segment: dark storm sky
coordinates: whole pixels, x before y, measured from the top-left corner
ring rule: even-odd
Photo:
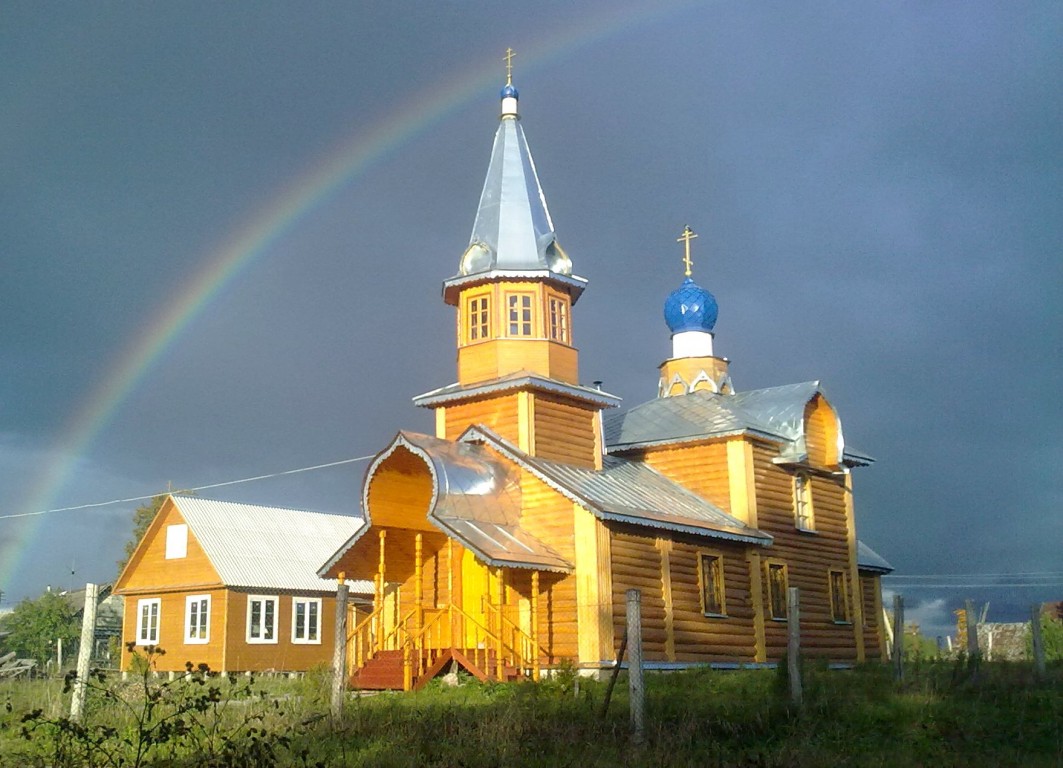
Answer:
[[[855,475],[858,534],[905,574],[977,574],[1040,574],[1041,588],[908,589],[910,614],[936,628],[965,596],[992,602],[990,618],[1005,619],[1033,600],[1063,598],[1063,412],[1057,399],[1061,381],[1063,8],[1058,2],[782,3],[645,3],[493,2],[88,4],[8,2],[0,20],[0,516],[226,481],[376,453],[398,428],[432,431],[431,417],[408,398],[454,380],[453,316],[439,295],[467,242],[496,124],[504,48],[513,46],[523,122],[560,240],[590,286],[573,315],[583,380],[599,379],[630,406],[655,395],[656,367],[670,352],[661,303],[683,277],[675,238],[686,223],[696,229],[695,275],[720,301],[715,350],[729,358],[740,390],[818,379],[841,414],[846,441],[879,460]],[[289,223],[194,314],[84,442],[74,439],[72,425],[138,338],[214,263],[228,242],[308,178],[381,128],[397,136],[371,163]],[[45,586],[111,580],[135,502],[0,521],[0,583],[5,607]],[[356,512],[363,463],[203,492],[208,497],[344,512]],[[41,494],[38,488],[62,465],[73,469]]]

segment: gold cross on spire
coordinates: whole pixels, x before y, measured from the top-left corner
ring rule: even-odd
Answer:
[[[685,276],[690,277],[692,273],[691,269],[692,263],[690,252],[690,244],[692,240],[698,237],[688,224],[684,229],[681,235],[677,238],[677,242],[683,242],[685,246],[685,252],[683,260],[685,267]]]
[[[515,54],[512,48],[508,48],[504,59],[506,61],[507,85],[512,85],[512,59],[514,58]]]

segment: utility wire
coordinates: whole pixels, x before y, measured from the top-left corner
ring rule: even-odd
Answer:
[[[336,461],[323,464],[233,480],[199,486],[182,490],[194,492],[273,478],[363,461],[370,459],[372,455]],[[117,504],[149,500],[168,491],[160,491],[152,494],[52,509],[32,512],[18,513],[0,515],[0,520],[38,516],[58,512],[74,511],[107,506]]]

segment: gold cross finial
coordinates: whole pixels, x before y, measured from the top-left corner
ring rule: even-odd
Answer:
[[[683,242],[685,246],[685,252],[683,260],[685,265],[685,276],[690,277],[692,273],[691,269],[692,263],[690,252],[690,244],[692,240],[698,237],[688,224],[684,229],[681,235],[677,238],[677,242]]]
[[[508,48],[504,59],[506,61],[507,85],[512,85],[512,59],[514,58],[515,54],[512,48]]]

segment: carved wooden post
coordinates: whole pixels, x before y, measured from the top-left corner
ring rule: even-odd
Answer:
[[[77,664],[77,674],[71,704],[71,721],[80,722],[83,713],[86,694],[86,685],[94,642],[98,588],[97,584],[87,583],[86,586],[81,638]]]
[[[795,587],[789,587],[787,596],[788,600],[787,611],[788,640],[787,653],[787,667],[791,698],[791,702],[796,706],[801,706],[803,699],[803,693],[800,663],[800,616],[799,589]]]
[[[419,635],[420,631],[423,626],[423,533],[417,532],[415,539],[415,573],[414,594],[416,615],[415,622],[415,632]]]
[[[632,741],[636,744],[642,744],[644,733],[644,687],[642,669],[641,606],[641,592],[637,589],[628,589],[626,593],[626,609],[627,631],[630,658],[629,669],[630,720],[632,733]]]
[[[378,602],[376,623],[377,630],[373,645],[373,651],[382,650],[385,631],[384,616],[385,591],[386,587],[385,576],[385,548],[386,530],[382,528],[379,532],[379,554],[377,580],[378,584]]]
[[[531,609],[530,624],[532,643],[532,676],[534,681],[539,681],[541,672],[540,665],[539,624],[538,616],[539,594],[539,571],[533,571],[531,577]]]
[[[497,608],[496,631],[496,677],[499,681],[503,680],[504,674],[503,645],[503,633],[504,629],[502,617],[504,598],[503,572],[500,566],[495,572],[497,588],[496,589],[498,601]]]
[[[347,657],[347,626],[349,587],[345,582],[345,573],[341,572],[338,578],[338,582],[335,606],[334,635],[334,644],[332,664],[331,713],[334,718],[338,718],[342,713],[342,707],[347,681],[346,661]]]

